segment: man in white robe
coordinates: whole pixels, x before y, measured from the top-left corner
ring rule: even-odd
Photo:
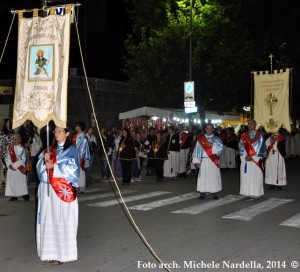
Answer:
[[[200,196],[199,199],[205,199],[207,193],[211,193],[212,199],[217,200],[219,199],[217,193],[222,190],[221,176],[220,172],[219,163],[219,157],[223,149],[223,145],[219,137],[218,137],[213,134],[214,128],[215,127],[210,123],[206,125],[205,131],[205,135],[200,136],[197,141],[192,155],[192,163],[194,163],[199,170],[197,182],[197,186],[196,190],[200,192]]]
[[[10,201],[14,201],[18,200],[18,197],[22,196],[25,201],[29,201],[28,187],[25,173],[26,153],[25,148],[21,144],[21,137],[19,134],[15,134],[13,141],[13,146],[11,146],[6,154],[5,160],[7,167],[6,185],[5,190],[5,196],[11,196]]]
[[[275,189],[275,185],[278,190],[282,190],[282,186],[285,186],[287,183],[286,174],[286,170],[284,158],[285,154],[285,137],[281,130],[279,130],[279,133],[276,137],[274,133],[266,140],[266,144],[268,152],[268,156],[266,160],[265,167],[265,183],[269,185],[269,190]]]
[[[252,119],[249,119],[248,124],[249,131],[242,134],[239,143],[239,151],[241,160],[240,171],[240,194],[246,196],[245,200],[257,200],[264,194],[263,183],[263,172],[262,167],[263,159],[267,156],[265,142],[262,136],[256,129],[256,121]]]

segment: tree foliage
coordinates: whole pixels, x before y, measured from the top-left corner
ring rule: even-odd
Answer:
[[[270,5],[268,1],[248,0],[233,1],[227,0],[202,0],[193,1],[192,18],[192,31],[190,31],[190,0],[146,0],[142,1],[131,0],[132,8],[129,12],[133,23],[133,32],[126,41],[127,55],[125,59],[125,72],[129,78],[130,86],[133,91],[143,93],[148,105],[178,108],[183,107],[183,82],[189,80],[189,52],[190,32],[192,36],[192,79],[195,83],[195,95],[197,104],[203,110],[229,111],[234,109],[240,112],[244,105],[251,105],[251,70],[269,70],[269,62],[268,55],[271,53],[278,56],[274,63],[275,69],[288,67],[293,64],[283,46],[284,41],[288,41],[287,30],[290,35],[294,32],[283,24],[278,24],[274,18],[266,22],[266,12],[278,11],[280,1],[276,0]],[[292,9],[285,12],[295,15]],[[291,23],[295,24],[295,19],[290,19]]]

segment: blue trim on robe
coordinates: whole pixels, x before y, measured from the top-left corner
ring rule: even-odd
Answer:
[[[80,158],[83,158],[86,162],[86,160],[90,160],[90,150],[87,137],[83,132],[79,134],[76,139],[76,147],[78,152],[80,156]]]
[[[70,146],[70,147],[63,151],[59,154],[57,156],[57,166],[59,170],[67,181],[69,183],[71,182],[74,187],[78,187],[79,177],[80,168],[80,164],[79,155],[75,146]],[[43,177],[46,173],[47,176],[46,168],[44,162],[44,152],[42,152],[39,156],[39,158],[36,167],[40,180],[41,183],[47,183],[47,178],[45,181]]]
[[[260,136],[260,137],[256,142],[252,144],[253,147],[256,152],[256,156],[258,157],[265,158],[267,157],[267,152],[265,142],[262,136]],[[246,156],[247,154],[247,153],[243,144],[242,140],[240,140],[238,145],[239,149],[240,156]],[[250,133],[249,131],[249,136],[252,140],[255,137],[256,133],[256,131],[252,131]]]
[[[206,137],[208,141],[212,142],[214,144],[213,147],[215,152],[216,150],[216,154],[219,158],[223,149],[223,144],[219,137],[218,137],[214,135],[209,135],[205,134],[204,136]],[[195,147],[193,151],[192,158],[197,158],[200,160],[200,164],[202,162],[203,158],[207,157],[206,153],[204,150],[197,140],[196,146]],[[205,154],[203,153],[205,152]]]

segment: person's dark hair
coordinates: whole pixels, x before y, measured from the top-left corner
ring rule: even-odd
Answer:
[[[70,129],[67,127],[68,128],[63,128],[67,134],[67,132],[69,132],[69,136],[67,137],[63,147],[63,150],[65,150],[72,145],[72,136],[73,136]],[[57,147],[58,143],[54,135],[53,141],[51,146],[51,150],[52,150]]]
[[[214,130],[214,125],[212,123],[208,123],[205,125],[205,129],[207,126],[211,126]]]
[[[8,130],[6,126],[7,126],[7,123],[11,120],[7,118],[6,118],[1,121],[0,130],[1,131],[5,134],[9,131]],[[10,128],[11,130],[11,127]]]
[[[84,131],[85,131],[86,126],[85,123],[81,122],[78,122],[77,121],[76,126],[79,126],[83,132]]]
[[[127,132],[127,136],[124,140],[124,138],[123,134],[120,141],[122,141],[120,142],[125,141],[126,145],[131,137],[131,134],[129,130],[130,129],[124,128],[123,127],[122,131],[126,131]]]

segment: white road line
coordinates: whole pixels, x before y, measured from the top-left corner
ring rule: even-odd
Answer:
[[[281,223],[280,224],[280,225],[292,227],[300,228],[300,213],[299,213],[294,216]]]
[[[266,212],[284,204],[285,204],[295,200],[291,199],[284,199],[272,198],[267,200],[247,208],[238,211],[224,216],[222,218],[230,219],[234,219],[248,221],[252,220],[253,218],[254,217],[262,213]]]
[[[190,193],[182,195],[181,195],[174,197],[156,201],[140,205],[129,207],[129,209],[139,210],[146,211],[156,208],[172,204],[184,201],[197,197],[199,194],[200,193],[192,192],[194,193]]]
[[[106,193],[98,194],[87,196],[79,196],[78,199],[79,202],[91,200],[104,198],[114,196],[116,195],[112,192],[108,192]],[[136,192],[136,190],[125,190],[120,192],[123,194],[121,195],[131,193],[133,192]]]
[[[193,215],[201,213],[212,209],[220,206],[234,202],[244,198],[244,196],[234,195],[229,195],[222,198],[221,198],[218,200],[212,200],[208,202],[202,203],[204,202],[200,202],[197,205],[182,209],[171,212],[173,213],[188,214]]]
[[[147,198],[153,197],[170,193],[171,192],[159,191],[155,191],[157,192],[148,193],[134,196],[123,198],[125,203],[134,201]],[[119,204],[118,200],[117,199],[113,200],[112,200],[101,202],[90,204],[86,205],[88,206],[103,207],[105,207],[114,205]],[[121,199],[120,202],[122,203]]]

